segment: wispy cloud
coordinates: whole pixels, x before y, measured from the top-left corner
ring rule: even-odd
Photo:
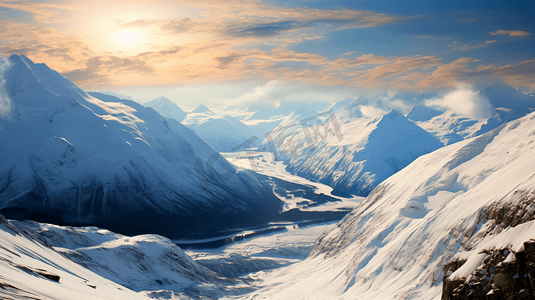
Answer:
[[[41,23],[53,23],[58,21],[57,16],[60,10],[71,10],[74,8],[72,6],[65,4],[57,3],[43,2],[12,0],[2,0],[0,3],[0,7],[8,8],[16,10],[28,12],[33,14],[35,20]]]
[[[369,28],[387,25],[396,26],[413,18],[375,12],[346,9],[314,9],[303,7],[278,6],[272,2],[257,0],[182,0],[177,7],[164,0],[146,1],[136,0],[126,9],[122,3],[99,0],[89,2],[80,0],[64,1],[12,1],[0,0],[0,7],[19,10],[24,18],[1,18],[0,23],[0,56],[7,56],[13,53],[25,54],[37,62],[44,62],[68,77],[83,88],[105,85],[131,85],[174,84],[194,82],[211,82],[232,80],[291,81],[309,85],[342,86],[357,86],[367,88],[392,87],[402,89],[427,89],[435,87],[453,87],[458,80],[475,81],[477,76],[490,76],[514,82],[525,80],[524,85],[533,81],[529,62],[503,67],[500,63],[476,66],[475,58],[461,57],[461,52],[489,46],[497,41],[490,40],[475,44],[450,43],[450,48],[458,52],[446,61],[432,54],[421,55],[391,52],[368,51],[366,47],[333,47],[334,50],[309,50],[299,45],[307,41],[320,41],[340,30]],[[129,48],[112,36],[123,30],[137,30],[142,37],[139,43]],[[408,43],[421,43],[417,39],[447,45],[451,38],[423,33],[406,38]],[[526,36],[530,32],[498,30],[489,33],[493,35]],[[82,35],[79,28],[89,30]],[[150,11],[158,6],[160,10]]]
[[[469,45],[467,44],[460,46],[457,44],[457,41],[455,41],[451,43],[447,46],[449,47],[456,51],[464,51],[471,50],[475,49],[489,46],[491,44],[496,42],[498,40],[488,40],[484,42],[479,44],[473,45]]]
[[[516,30],[512,31],[508,30],[497,30],[489,33],[491,34],[489,35],[499,35],[518,36],[529,36],[530,34],[529,32],[521,30]]]

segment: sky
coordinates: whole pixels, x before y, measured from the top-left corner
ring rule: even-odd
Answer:
[[[450,88],[504,82],[526,93],[535,92],[535,5],[533,1],[412,1],[398,0],[306,1],[217,0],[151,1],[108,1],[94,0],[22,1],[0,0],[0,57],[23,53],[36,63],[45,63],[88,91],[111,91],[129,96],[143,103],[162,95],[183,106],[230,104],[250,101],[311,100],[334,102],[363,94],[383,93],[387,91],[418,93]]]

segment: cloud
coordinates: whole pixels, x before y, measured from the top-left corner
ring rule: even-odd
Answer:
[[[308,27],[304,24],[299,22],[291,21],[281,21],[279,22],[275,22],[263,24],[256,24],[242,28],[232,28],[227,30],[227,34],[232,36],[241,37],[261,37],[263,38],[268,37],[272,37],[284,32],[301,28]]]
[[[11,100],[8,95],[5,85],[6,81],[4,75],[5,77],[5,72],[8,70],[10,65],[8,60],[4,58],[0,58],[0,118],[4,118],[10,115],[11,111],[11,104],[12,106]]]
[[[493,79],[503,81],[513,86],[519,86],[535,88],[535,60],[528,60],[515,64],[507,65],[503,66],[485,65],[479,66],[477,74],[480,76],[491,76]]]
[[[475,45],[470,45],[466,44],[462,46],[458,46],[457,43],[457,41],[454,41],[447,46],[449,47],[456,51],[464,51],[471,50],[488,46],[493,43],[497,41],[498,40],[489,40],[482,43]]]
[[[113,78],[122,74],[127,73],[150,74],[155,70],[146,64],[146,60],[135,58],[129,58],[113,56],[95,56],[88,60],[87,60],[85,68],[81,69],[76,69],[68,72],[64,72],[64,76],[75,82],[82,82],[86,85],[96,86],[101,85],[113,84]]]
[[[442,97],[425,101],[426,106],[435,107],[444,110],[450,110],[455,113],[464,116],[476,119],[486,119],[492,117],[493,110],[488,99],[474,91],[470,86],[459,84],[456,90],[448,93]]]
[[[344,99],[354,95],[354,90],[346,87],[330,87],[310,86],[302,84],[298,82],[286,82],[278,80],[273,80],[261,85],[256,86],[251,90],[247,91],[242,94],[232,98],[218,99],[229,104],[249,104],[255,102],[266,103],[270,103],[274,104],[283,101],[295,101],[302,102],[323,101],[333,103]]]
[[[229,64],[230,64],[236,60],[236,58],[238,58],[242,56],[240,55],[227,55],[229,56],[216,57],[216,60],[219,61],[219,65],[218,68],[221,69],[227,69]]]
[[[21,11],[29,12],[33,14],[35,20],[41,23],[52,23],[57,22],[58,18],[59,10],[71,11],[73,7],[65,4],[55,3],[37,3],[34,1],[12,1],[8,0],[0,2],[0,7],[3,7]],[[47,2],[53,2],[52,0]]]
[[[529,32],[521,30],[516,30],[512,31],[508,30],[497,30],[489,33],[491,34],[489,35],[499,35],[518,36],[529,36],[530,34]]]

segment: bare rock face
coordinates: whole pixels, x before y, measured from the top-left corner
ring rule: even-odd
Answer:
[[[524,242],[524,249],[515,253],[510,249],[494,249],[483,252],[486,256],[479,267],[467,278],[455,279],[450,280],[449,276],[461,267],[466,262],[463,260],[456,260],[449,262],[444,265],[444,274],[442,300],[475,299],[492,300],[496,299],[521,300],[530,300],[535,299],[535,240]]]

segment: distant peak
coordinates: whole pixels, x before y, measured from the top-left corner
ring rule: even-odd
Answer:
[[[14,54],[9,57],[9,61],[12,63],[23,63],[29,67],[32,65],[34,65],[33,61],[32,61],[26,56],[22,54],[21,55],[15,54]]]
[[[211,110],[207,107],[205,105],[201,104],[202,105],[197,106],[197,108],[196,108],[191,112],[194,113],[198,113],[211,112]]]
[[[161,96],[157,98],[151,101],[151,102],[164,103],[171,103],[173,102],[169,99],[163,96]]]
[[[392,109],[391,111],[381,117],[378,121],[378,125],[383,124],[380,126],[385,126],[385,124],[396,123],[403,122],[407,121],[405,122],[413,123],[407,119],[404,115],[397,110],[396,109]]]
[[[409,119],[415,121],[426,121],[436,116],[443,114],[443,111],[428,107],[424,105],[417,105],[412,108],[412,110],[405,116]]]
[[[385,115],[385,117],[404,117],[398,110],[394,109],[393,108],[390,112]]]

